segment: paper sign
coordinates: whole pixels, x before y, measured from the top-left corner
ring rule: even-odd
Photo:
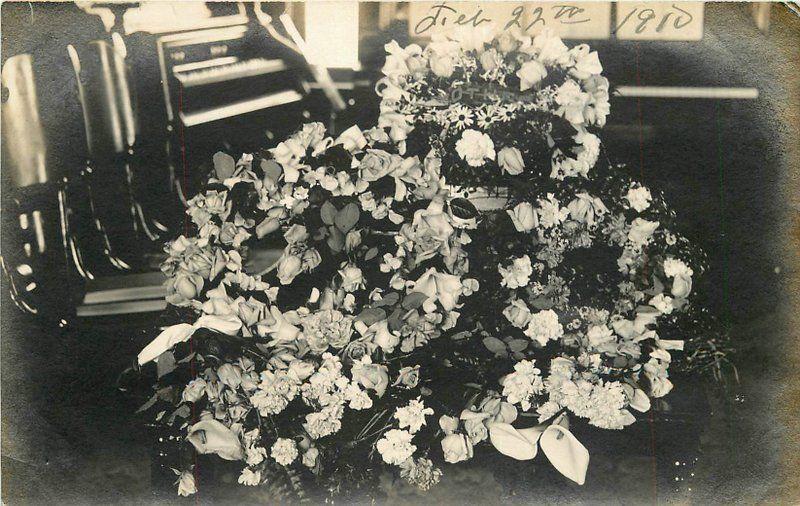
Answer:
[[[643,40],[701,40],[703,33],[704,2],[651,2],[619,2],[616,9],[616,19],[613,31],[618,39]]]
[[[409,2],[409,35],[416,38],[428,38],[433,34],[449,32],[460,26],[473,27],[493,26],[497,32],[517,29],[529,35],[535,35],[547,27],[564,39],[600,39],[609,37],[611,26],[611,6],[609,2],[576,2],[572,3],[558,2],[440,2]]]

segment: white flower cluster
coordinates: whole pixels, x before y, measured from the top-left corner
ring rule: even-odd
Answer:
[[[518,121],[522,124],[547,114],[563,118],[574,129],[573,140],[576,147],[567,154],[553,147],[551,177],[558,179],[580,176],[586,177],[598,159],[600,140],[587,127],[603,127],[609,112],[609,82],[601,74],[603,69],[597,54],[584,44],[569,48],[548,29],[533,37],[504,33],[496,37],[490,29],[476,28],[467,36],[464,30],[434,40],[424,50],[415,43],[403,49],[394,40],[385,46],[387,56],[383,71],[385,76],[376,88],[382,99],[379,127],[387,129],[391,138],[403,146],[416,125],[426,122],[441,127],[444,137],[453,137],[452,145],[446,142],[469,167],[481,167],[490,162],[496,163],[502,171],[512,176],[523,173],[526,165],[522,153],[516,147],[502,145],[508,140],[495,136],[495,126],[510,121]],[[549,123],[535,125],[541,136],[553,146]],[[553,83],[551,75],[564,76]],[[519,83],[516,88],[509,84]]]
[[[516,363],[514,367],[514,372],[504,377],[501,382],[503,387],[503,396],[507,398],[508,402],[512,404],[518,404],[522,407],[523,411],[528,411],[532,406],[531,400],[536,395],[540,394],[544,387],[541,372],[534,364],[534,360],[523,360]]]

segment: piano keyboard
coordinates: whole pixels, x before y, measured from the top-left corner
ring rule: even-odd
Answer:
[[[181,120],[186,127],[190,127],[208,123],[222,119],[233,117],[269,108],[283,105],[299,101],[303,98],[301,94],[294,90],[289,90],[240,101],[219,107],[193,112],[181,112],[180,115]]]
[[[174,75],[184,88],[213,84],[238,79],[258,76],[281,71],[287,68],[286,64],[283,60],[277,59],[271,59],[255,58],[228,64],[219,65],[192,71],[187,71],[181,72],[176,70]]]

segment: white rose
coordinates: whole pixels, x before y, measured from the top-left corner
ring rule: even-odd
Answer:
[[[587,79],[593,75],[600,74],[603,69],[599,59],[598,53],[595,51],[590,52],[589,46],[585,44],[581,44],[572,48],[569,52],[570,56],[574,59],[575,63],[569,74],[579,79]]]
[[[504,147],[498,152],[497,157],[498,164],[500,165],[501,169],[511,175],[517,175],[524,171],[524,164],[520,150],[514,147]]]
[[[335,144],[340,144],[348,151],[352,152],[361,150],[366,146],[367,141],[359,127],[357,125],[353,125],[342,133],[335,141]]]
[[[549,65],[565,65],[569,63],[569,49],[557,35],[551,30],[543,30],[540,34],[536,35],[530,48],[537,55],[537,59],[542,62]]]
[[[439,77],[448,78],[452,75],[455,69],[455,62],[454,58],[448,55],[437,55],[435,54],[430,56],[429,62],[432,72]]]
[[[217,369],[217,375],[222,383],[230,388],[235,389],[241,384],[242,378],[241,369],[237,366],[225,363]]]
[[[525,91],[539,84],[547,75],[547,71],[544,65],[540,62],[532,59],[531,61],[525,62],[516,73],[520,80],[520,91]]]
[[[677,298],[684,298],[688,297],[692,289],[692,277],[684,274],[679,274],[674,278],[671,290],[672,295]]]
[[[527,326],[530,319],[531,313],[525,302],[517,299],[512,301],[511,305],[507,306],[503,312],[503,314],[509,322],[511,322],[514,327],[520,328],[524,328]]]
[[[352,292],[365,288],[365,282],[362,271],[355,265],[348,263],[343,268],[338,271],[342,279],[342,288],[347,292]]]
[[[473,129],[468,129],[463,132],[461,137],[457,142],[455,147],[457,152],[462,159],[466,160],[469,165],[473,167],[479,167],[485,164],[485,160],[495,160],[495,155],[494,144],[489,136]]]
[[[315,371],[315,367],[312,363],[296,359],[291,361],[289,365],[289,372],[291,373],[301,381],[303,381],[310,377]]]
[[[458,429],[459,421],[457,418],[450,416],[446,415],[442,415],[439,419],[439,423],[440,427],[444,432],[446,434],[452,434]]]
[[[468,437],[462,434],[448,434],[441,442],[442,449],[445,461],[449,463],[456,463],[462,461],[467,460],[473,456],[473,446]]]
[[[524,255],[523,257],[515,258],[512,263],[508,268],[504,268],[502,265],[498,265],[498,271],[503,278],[501,282],[502,285],[511,289],[520,288],[528,285],[530,276],[533,272],[531,261],[528,255]]]
[[[412,117],[399,113],[388,110],[384,111],[381,111],[378,122],[378,128],[390,128],[389,135],[390,139],[398,144],[407,138],[409,132],[413,131]]]
[[[289,285],[302,270],[302,259],[296,255],[288,255],[284,254],[279,261],[277,269],[277,277],[282,285]]]
[[[292,244],[299,243],[305,241],[309,236],[306,227],[302,225],[297,224],[293,224],[284,234],[284,238],[288,244]]]
[[[188,383],[184,389],[182,395],[182,401],[187,402],[197,402],[204,395],[206,387],[206,381],[202,378],[196,378]]]
[[[364,357],[367,359],[353,365],[351,372],[353,381],[368,389],[374,390],[379,398],[383,396],[389,383],[388,374],[388,370],[386,366],[377,364],[373,364],[369,362],[369,357]]]
[[[576,198],[569,203],[567,207],[573,220],[590,225],[594,225],[596,215],[602,216],[608,210],[599,198],[593,197],[587,193],[576,194]]]
[[[409,366],[404,367],[400,369],[398,373],[398,377],[393,384],[393,386],[399,385],[401,384],[406,387],[411,388],[416,387],[419,381],[419,374],[420,366],[418,365],[413,367]]]
[[[519,203],[513,210],[508,210],[506,211],[510,217],[515,227],[518,232],[527,232],[534,229],[538,226],[538,217],[536,211],[531,204],[527,202]]]
[[[391,332],[388,327],[388,320],[382,320],[372,324],[367,330],[365,337],[370,338],[374,344],[380,347],[385,353],[389,353],[393,352],[395,347],[399,344],[400,340],[399,336]]]
[[[500,62],[502,61],[502,57],[494,48],[490,48],[482,53],[479,58],[479,60],[483,69],[490,72],[499,66]]]
[[[432,267],[422,274],[418,280],[414,282],[412,291],[421,292],[428,296],[429,300],[425,302],[425,305],[438,301],[446,311],[452,311],[458,303],[458,300],[463,291],[463,286],[459,277],[454,275],[437,272],[435,268]]]
[[[383,74],[395,80],[400,77],[405,76],[419,70],[424,63],[421,59],[422,50],[420,46],[416,44],[412,44],[405,48],[401,48],[397,42],[393,40],[383,47],[388,54],[385,63],[382,69]]]

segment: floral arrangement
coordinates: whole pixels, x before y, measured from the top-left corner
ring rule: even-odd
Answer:
[[[378,82],[376,89],[381,98],[379,126],[387,128],[393,140],[413,152],[433,148],[442,159],[446,177],[468,187],[510,188],[520,195],[535,188],[540,178],[562,179],[587,175],[598,159],[601,142],[595,131],[604,125],[609,111],[609,86],[597,54],[584,44],[569,48],[556,36],[546,31],[532,38],[508,31],[496,37],[490,25],[482,28],[460,30],[450,35],[436,35],[424,50],[414,43],[403,49],[394,41],[386,46],[387,56],[383,71],[385,77]]]
[[[220,152],[214,158],[215,172],[205,190],[191,200],[187,210],[196,232],[170,242],[162,269],[167,276],[167,298],[179,323],[168,327],[137,357],[140,366],[156,361],[160,385],[146,407],[161,406],[157,419],[180,425],[195,452],[243,462],[239,483],[256,486],[267,479],[269,466],[300,466],[323,476],[342,454],[376,447],[384,462],[401,466],[419,482],[431,484],[440,474],[423,455],[413,458],[415,437],[433,412],[422,399],[425,387],[419,362],[431,363],[431,343],[452,331],[458,322],[460,301],[479,288],[475,280],[465,277],[468,265],[463,246],[471,241],[467,231],[476,221],[459,217],[458,202],[449,200],[436,160],[402,156],[380,148],[388,139],[380,129],[362,132],[355,126],[333,140],[319,123],[311,124],[260,157],[245,155],[238,161]],[[284,249],[275,263],[256,273],[248,268],[247,256],[251,249],[281,233]],[[186,495],[195,488],[191,469],[180,470],[179,491]]]
[[[388,44],[379,126],[365,131],[352,127],[333,140],[319,123],[309,124],[273,149],[237,160],[218,152],[207,188],[188,203],[193,230],[169,244],[164,265],[171,323],[137,357],[142,368],[154,362],[160,380],[145,408],[155,410],[158,422],[180,428],[182,443],[193,451],[240,463],[239,484],[268,484],[280,470],[289,471],[295,482],[316,483],[322,490],[339,491],[377,483],[376,473],[386,466],[423,491],[440,481],[447,465],[470,460],[482,448],[521,461],[534,459],[540,450],[560,474],[583,485],[590,454],[575,434],[590,438],[594,429],[623,429],[673,388],[668,375],[675,351],[698,350],[709,340],[706,310],[690,302],[696,277],[705,269],[702,254],[675,230],[675,216],[660,195],[626,176],[623,167],[599,162],[599,138],[589,130],[601,127],[608,112],[608,85],[596,54],[584,45],[569,49],[554,35],[489,37],[478,29],[453,39],[436,39],[425,49]],[[485,186],[510,188],[498,210],[480,213],[461,188]],[[442,102],[444,92],[473,82],[494,91],[467,104]],[[194,493],[196,464],[191,458],[175,470],[181,495]],[[276,241],[283,253],[265,266],[253,266],[257,250]]]

